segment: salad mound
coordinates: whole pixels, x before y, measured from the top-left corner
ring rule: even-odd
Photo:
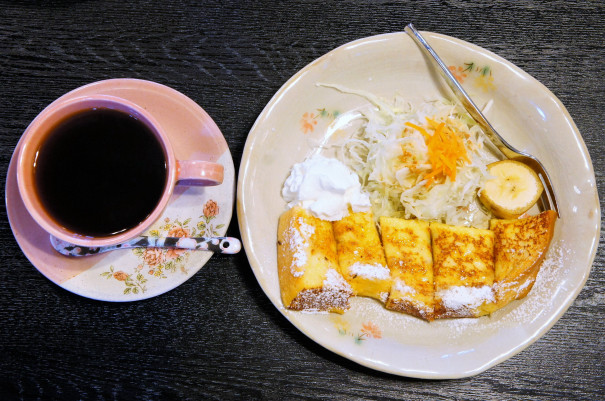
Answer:
[[[392,104],[369,93],[351,90],[335,85],[321,85],[336,89],[342,92],[362,96],[371,103],[359,112],[360,127],[343,142],[336,146],[336,157],[359,176],[363,190],[369,194],[374,215],[438,221],[452,225],[486,228],[492,215],[481,206],[477,193],[490,177],[486,165],[498,159],[484,145],[482,131],[462,107],[442,99],[427,101],[415,106],[397,96]]]

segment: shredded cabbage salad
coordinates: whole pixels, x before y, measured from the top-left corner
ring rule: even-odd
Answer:
[[[335,146],[336,157],[358,175],[364,191],[369,195],[374,215],[409,218],[443,222],[447,224],[486,228],[492,215],[481,206],[477,194],[489,176],[486,165],[498,159],[484,146],[483,135],[479,127],[463,108],[444,99],[437,99],[413,105],[398,96],[390,103],[370,93],[348,89],[337,85],[320,84],[350,94],[361,96],[369,101],[368,107],[362,109],[357,117],[360,129],[354,130],[346,140]]]

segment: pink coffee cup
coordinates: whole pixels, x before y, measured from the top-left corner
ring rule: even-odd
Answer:
[[[205,186],[220,185],[223,180],[223,166],[214,162],[199,160],[176,160],[170,141],[162,127],[149,112],[134,103],[118,97],[103,95],[81,97],[50,105],[35,118],[24,133],[17,159],[17,178],[19,191],[26,208],[33,218],[45,231],[62,240],[78,245],[93,247],[115,245],[129,240],[140,235],[146,230],[161,216],[167,205],[177,183],[188,185]],[[57,134],[57,127],[81,114],[91,110],[106,110],[119,112],[143,124],[159,143],[165,164],[165,178],[162,186],[158,188],[159,199],[148,215],[133,225],[115,233],[99,235],[81,232],[62,223],[45,205],[40,187],[40,181],[36,179],[36,165],[40,169],[39,155],[43,146]],[[71,196],[68,192],[60,195]],[[128,171],[122,173],[127,175]]]

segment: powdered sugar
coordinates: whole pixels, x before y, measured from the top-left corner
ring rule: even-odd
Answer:
[[[326,273],[326,278],[323,282],[323,288],[326,290],[331,290],[342,291],[352,293],[352,289],[348,282],[343,278],[341,274],[334,269],[328,269]]]
[[[513,302],[504,308],[493,313],[491,317],[455,319],[449,319],[440,323],[444,325],[442,329],[449,332],[448,336],[451,340],[458,339],[463,340],[469,336],[506,327],[521,325],[527,325],[538,319],[541,314],[550,313],[554,295],[560,289],[565,276],[569,275],[569,268],[563,268],[568,266],[572,251],[565,247],[562,240],[557,246],[553,246],[543,262],[533,287],[528,296],[521,300]]]
[[[436,298],[441,298],[442,305],[447,309],[452,310],[473,309],[478,307],[487,302],[495,302],[494,292],[491,286],[484,285],[480,287],[453,286],[447,289],[438,291],[434,294]]]
[[[301,310],[307,313],[312,312],[324,312],[332,310],[345,310],[349,308],[349,299],[353,292],[351,287],[345,280],[340,273],[333,269],[328,269],[321,288],[310,289],[304,290],[296,297],[291,306],[294,310]]]
[[[356,277],[360,277],[369,279],[384,280],[390,278],[390,270],[385,266],[377,263],[375,264],[366,264],[357,262],[350,266],[349,267],[349,272],[351,276]]]
[[[415,289],[407,285],[404,281],[400,279],[396,279],[394,285],[394,289],[399,292],[403,294],[409,295],[413,295],[417,292],[416,291]]]
[[[569,261],[572,257],[572,251],[563,246],[562,240],[560,246],[552,247],[540,268],[535,283],[527,297],[522,300],[515,302],[515,307],[508,312],[507,319],[510,322],[527,322],[535,319],[546,310],[548,310],[553,299],[553,295],[564,289],[564,277],[569,274],[569,268],[563,268],[563,266],[569,266]],[[516,302],[521,302],[517,306]],[[497,311],[499,314],[503,311]]]
[[[522,284],[517,287],[519,281],[509,282],[502,282],[494,284],[494,290],[498,293],[503,293],[508,291],[512,289],[515,291],[515,295],[519,296],[518,295],[524,292],[527,287],[533,284],[534,280],[527,278]]]
[[[293,257],[291,267],[291,274],[295,277],[300,277],[305,273],[303,268],[306,264],[308,259],[307,256],[308,241],[315,232],[315,227],[305,223],[303,219],[299,217],[298,221],[299,225],[298,229],[292,225],[285,231],[285,239],[292,252]]]
[[[315,231],[315,227],[305,223],[303,218],[302,217],[298,219],[299,225],[299,229],[304,238],[304,239],[308,239],[313,235]]]

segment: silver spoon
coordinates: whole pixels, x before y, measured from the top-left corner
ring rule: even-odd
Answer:
[[[68,256],[88,256],[115,250],[122,249],[145,247],[158,247],[208,251],[226,254],[233,254],[238,253],[241,249],[241,243],[238,239],[231,237],[188,237],[184,238],[174,237],[155,237],[141,236],[127,242],[112,246],[94,247],[88,247],[76,245],[59,239],[51,235],[50,240],[52,247],[61,254]]]
[[[552,209],[559,215],[555,192],[549,176],[541,162],[535,157],[527,153],[518,150],[506,142],[497,132],[485,117],[463,88],[451,73],[445,64],[412,24],[408,24],[404,29],[417,44],[419,44],[420,48],[434,63],[450,88],[466,110],[482,129],[495,148],[501,153],[500,157],[516,160],[525,164],[534,170],[540,178],[545,189],[540,200],[542,204],[543,209]]]

